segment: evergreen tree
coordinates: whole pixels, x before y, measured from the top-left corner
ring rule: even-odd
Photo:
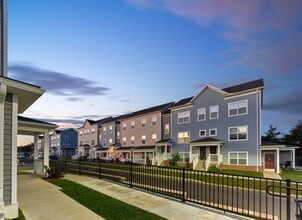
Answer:
[[[274,126],[270,124],[269,127],[268,131],[266,133],[265,131],[265,136],[262,136],[262,142],[273,143],[278,143],[280,142],[280,138],[277,137],[282,133],[278,131],[277,126]]]

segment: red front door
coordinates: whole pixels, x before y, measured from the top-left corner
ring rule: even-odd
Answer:
[[[275,169],[275,154],[270,154],[266,153],[265,156],[265,169]]]

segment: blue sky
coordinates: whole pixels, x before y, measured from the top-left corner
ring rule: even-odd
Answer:
[[[111,115],[118,115],[195,95],[203,85],[208,84],[222,88],[256,79],[263,78],[265,83],[262,131],[268,130],[269,123],[276,126],[286,134],[302,117],[302,15],[302,1],[297,0],[285,1],[279,0],[255,1],[243,0],[88,0],[8,0],[9,17],[8,40],[9,77],[41,86],[46,92],[36,103],[25,112],[24,116],[45,120],[59,125],[63,128],[80,126],[86,118],[98,119]]]

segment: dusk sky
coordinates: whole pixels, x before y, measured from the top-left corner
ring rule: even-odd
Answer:
[[[24,116],[58,124],[61,128],[78,127],[87,119],[97,120],[107,116],[114,116],[193,96],[206,84],[222,88],[262,78],[265,84],[264,95],[264,108],[262,114],[262,133],[268,130],[269,124],[277,126],[280,131],[287,133],[302,117],[302,0],[296,0],[161,0],[12,0],[8,0],[8,45],[9,77],[40,86],[47,92],[25,112]]]

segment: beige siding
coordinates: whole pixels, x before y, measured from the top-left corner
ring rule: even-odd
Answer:
[[[4,201],[5,205],[7,205],[11,204],[11,180],[12,176],[11,172],[12,162],[12,95],[8,94],[5,101],[4,110],[4,162],[4,193]]]

